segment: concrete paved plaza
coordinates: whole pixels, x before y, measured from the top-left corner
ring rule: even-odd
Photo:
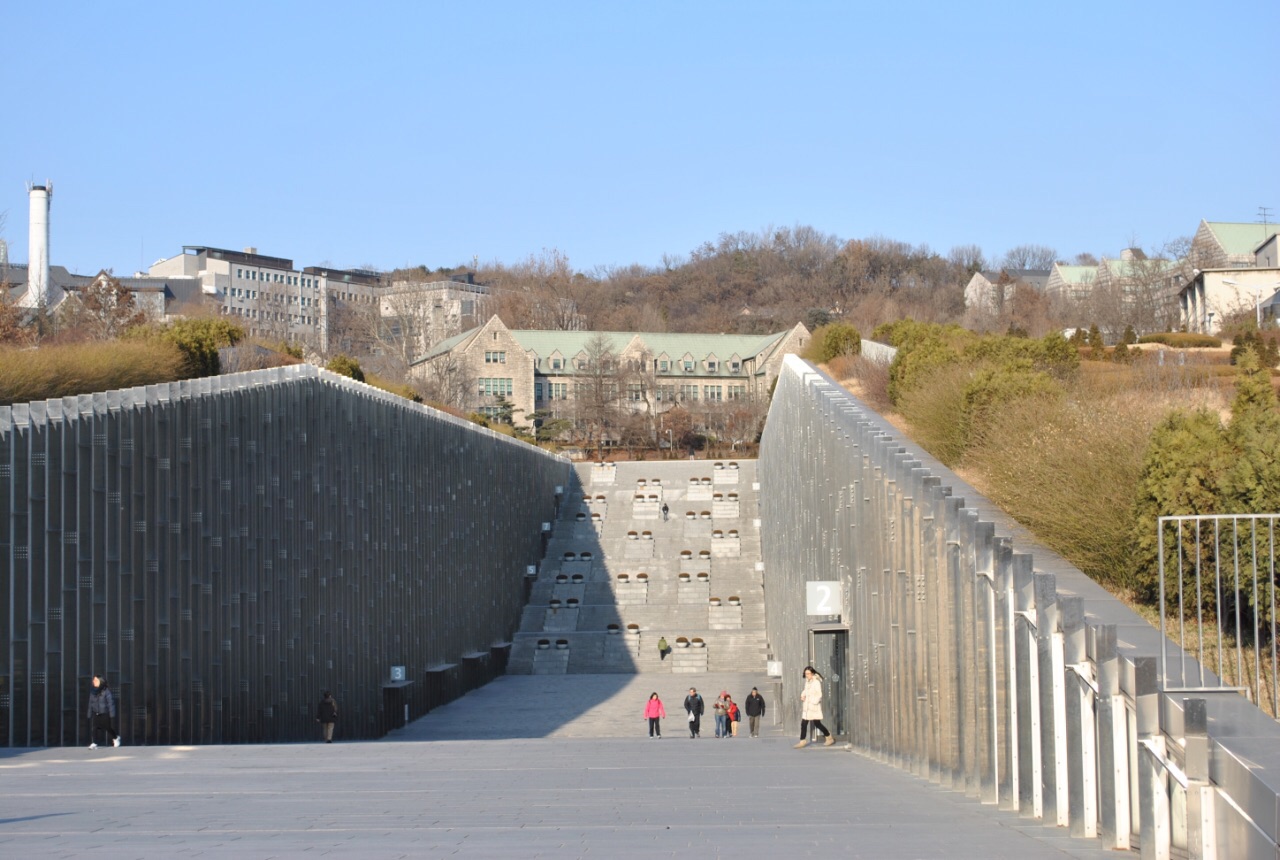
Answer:
[[[382,741],[353,743],[338,742],[271,746],[73,748],[0,751],[0,857],[370,857],[631,857],[1098,858],[1118,856],[1086,840],[987,807],[844,749],[842,745],[794,750],[791,726],[784,734],[766,718],[764,737],[716,741],[709,715],[700,741],[689,740],[680,703],[691,679],[709,702],[724,688],[741,701],[754,683],[770,698],[765,679],[751,676],[577,676],[506,676],[434,712]],[[655,688],[671,713],[661,741],[648,740],[640,709]]]

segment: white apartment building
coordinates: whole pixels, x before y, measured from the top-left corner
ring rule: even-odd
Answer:
[[[158,262],[148,269],[149,277],[193,277],[199,280],[202,293],[217,302],[223,315],[235,317],[251,335],[293,342],[308,342],[324,355],[332,351],[380,350],[379,340],[400,341],[409,360],[426,353],[432,345],[475,324],[479,302],[488,295],[488,288],[469,281],[391,282],[377,272],[312,267],[296,268],[292,260],[260,254],[255,247],[238,251],[200,246],[184,246],[182,254]]]

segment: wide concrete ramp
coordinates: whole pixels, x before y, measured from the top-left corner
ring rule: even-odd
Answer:
[[[342,743],[288,745],[0,751],[0,856],[192,857],[645,857],[1066,858],[1115,858],[1116,853],[986,806],[836,746],[793,750],[791,736],[768,722],[763,738],[713,739],[689,740],[679,708],[685,688],[659,689],[671,715],[661,741],[647,739],[639,712],[655,678],[580,675],[569,678],[502,678],[418,720],[387,741]],[[756,680],[750,676],[703,676],[697,686],[713,696],[724,687],[741,698]]]

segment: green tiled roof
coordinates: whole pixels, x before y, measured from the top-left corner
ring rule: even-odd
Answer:
[[[1205,222],[1206,224],[1228,255],[1251,255],[1260,244],[1279,230],[1280,225],[1272,224],[1228,222]]]
[[[611,352],[622,353],[637,337],[653,356],[666,355],[671,361],[678,361],[687,353],[700,362],[713,355],[720,361],[726,361],[735,356],[744,361],[759,357],[766,357],[784,341],[789,331],[763,335],[687,334],[636,332],[533,330],[508,330],[521,347],[543,360],[558,351],[567,360],[585,351],[587,343],[599,334],[608,338]],[[478,327],[435,344],[428,353],[412,363],[420,364],[453,349],[476,334],[483,327]]]
[[[1096,266],[1087,266],[1056,264],[1055,269],[1063,280],[1072,284],[1083,284],[1092,282],[1096,275]]]
[[[764,353],[785,336],[786,332],[754,336],[711,334],[686,334],[627,332],[512,330],[511,333],[522,346],[540,357],[546,357],[557,351],[567,359],[585,350],[587,342],[601,334],[609,338],[612,352],[619,353],[637,337],[654,356],[665,354],[675,361],[688,352],[699,361],[712,354],[722,361],[734,355],[745,359]]]
[[[477,327],[439,342],[432,346],[428,353],[412,363],[416,364],[449,351],[469,337],[473,335],[480,327]]]

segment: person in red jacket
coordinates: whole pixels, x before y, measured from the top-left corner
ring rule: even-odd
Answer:
[[[666,717],[665,709],[663,704],[657,693],[653,691],[646,705],[644,715],[648,719],[649,733],[650,738],[661,738],[660,720]]]

